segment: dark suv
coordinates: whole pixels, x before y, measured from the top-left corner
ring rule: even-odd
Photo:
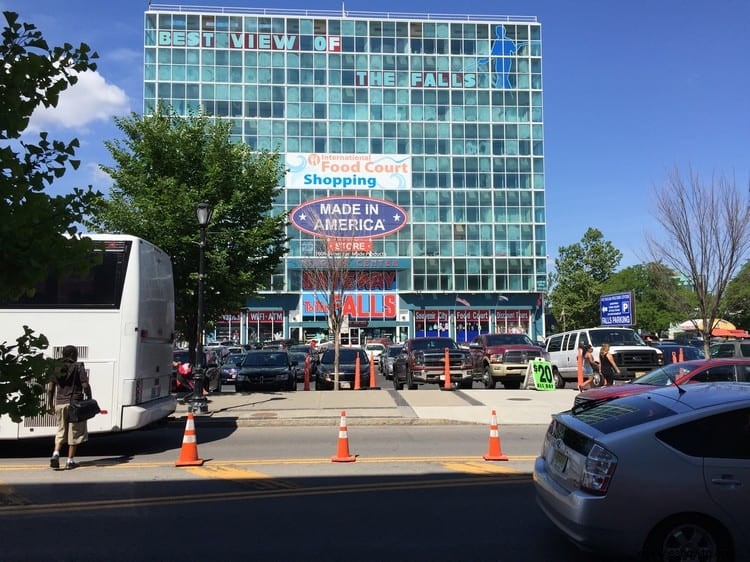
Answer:
[[[750,357],[750,340],[734,340],[714,343],[710,345],[710,357],[713,358]]]
[[[401,354],[393,361],[393,378],[394,388],[398,390],[402,389],[405,382],[408,389],[416,390],[419,384],[445,384],[445,360],[447,348],[451,387],[472,388],[472,360],[470,352],[460,347],[453,339],[445,337],[411,338],[405,342]]]

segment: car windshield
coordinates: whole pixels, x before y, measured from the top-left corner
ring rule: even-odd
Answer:
[[[288,363],[288,357],[286,353],[278,352],[272,353],[248,353],[243,362],[243,366],[286,366]]]
[[[355,364],[357,355],[360,357],[360,361],[363,365],[370,360],[369,359],[362,349],[341,348],[339,360],[341,364]],[[321,363],[330,364],[334,364],[335,350],[331,349],[324,352],[321,358]]]
[[[533,342],[524,334],[495,334],[486,336],[486,341],[488,346],[510,345],[514,344],[533,345]]]
[[[237,364],[241,363],[244,358],[245,354],[231,354],[226,357],[226,358],[224,362],[226,364]]]
[[[457,344],[452,339],[446,338],[425,338],[421,339],[416,339],[412,341],[412,350],[442,350],[446,348],[453,350],[458,348]]]
[[[700,361],[691,361],[680,363],[672,363],[652,371],[633,381],[634,384],[639,384],[661,386],[667,386],[673,384],[674,380],[694,370],[704,363]]]
[[[401,353],[402,347],[403,346],[391,346],[388,348],[388,352],[387,352],[389,357],[396,357]]]
[[[630,329],[597,328],[589,330],[592,345],[598,347],[604,343],[608,343],[612,346],[645,346],[647,345],[634,330]]]
[[[381,344],[369,344],[367,345],[366,346],[366,350],[371,351],[383,351],[385,347]]]

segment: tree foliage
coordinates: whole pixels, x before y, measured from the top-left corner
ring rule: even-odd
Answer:
[[[256,152],[244,144],[230,141],[230,123],[201,115],[179,116],[163,105],[151,116],[134,115],[114,120],[125,138],[105,143],[115,163],[112,167],[102,167],[114,180],[108,199],[101,202],[89,225],[96,229],[136,235],[157,245],[172,258],[175,286],[175,327],[188,341],[193,354],[197,340],[197,283],[199,260],[199,230],[195,209],[198,203],[205,202],[213,206],[213,216],[207,232],[205,279],[205,318],[209,321],[240,309],[251,295],[267,284],[286,250],[286,213],[273,213],[273,203],[278,194],[283,172],[278,153],[264,151]]]
[[[604,294],[627,292],[632,292],[635,309],[635,328],[645,333],[661,333],[665,331],[673,324],[684,319],[681,311],[665,301],[663,293],[664,287],[671,292],[681,292],[686,299],[690,299],[691,292],[679,283],[672,271],[657,263],[648,263],[627,267],[611,275],[602,288]]]
[[[648,235],[648,247],[652,260],[663,264],[686,278],[694,294],[694,299],[686,299],[682,293],[662,292],[667,302],[682,311],[684,318],[698,320],[696,328],[703,335],[707,354],[712,328],[720,317],[722,300],[728,284],[747,255],[750,244],[750,207],[746,196],[747,186],[740,192],[734,180],[722,175],[714,177],[707,184],[691,169],[685,179],[675,167],[666,182],[656,191],[654,212],[657,223],[663,228],[664,236],[658,239],[652,235]]]
[[[56,106],[62,91],[77,82],[77,73],[97,67],[92,61],[97,57],[85,43],[76,48],[69,44],[50,48],[40,31],[32,24],[19,22],[17,13],[3,12],[5,20],[0,48],[3,64],[0,83],[0,163],[2,170],[0,177],[0,243],[4,264],[0,271],[0,301],[12,301],[34,292],[37,283],[53,269],[60,275],[85,272],[90,265],[91,243],[86,239],[79,239],[75,224],[81,222],[98,195],[90,189],[74,189],[72,193],[52,197],[44,192],[54,180],[63,176],[69,166],[75,169],[80,164],[74,158],[79,142],[75,139],[67,142],[51,139],[44,131],[35,139],[24,133],[34,110],[40,105],[48,107]],[[9,414],[15,420],[41,412],[40,394],[52,363],[41,355],[48,346],[48,340],[27,327],[14,343],[0,342],[0,414]]]
[[[735,324],[735,326],[746,330],[750,329],[750,261],[746,261],[738,273],[727,285],[722,305],[723,317]]]
[[[566,330],[600,325],[599,298],[603,291],[604,283],[610,278],[622,259],[622,253],[613,246],[611,242],[604,240],[602,232],[590,226],[584,234],[580,242],[569,246],[561,247],[555,262],[554,272],[550,276],[552,287],[549,294],[549,299],[553,313],[559,321],[558,327]]]

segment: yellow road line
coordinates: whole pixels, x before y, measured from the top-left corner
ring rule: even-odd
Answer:
[[[388,481],[375,483],[341,484],[313,487],[309,488],[230,492],[169,497],[133,498],[110,500],[80,501],[76,502],[19,506],[0,507],[0,517],[89,510],[114,509],[121,509],[125,507],[140,507],[228,501],[263,499],[278,497],[308,496],[415,489],[429,489],[526,483],[532,481],[529,474],[522,475],[472,476],[462,478],[396,482]]]
[[[267,474],[246,469],[241,469],[225,464],[218,464],[214,465],[206,465],[198,467],[186,467],[187,472],[203,478],[216,478],[243,483],[252,483],[255,488],[262,489],[277,489],[281,488],[290,489],[298,488],[299,486],[290,482],[279,479]]]
[[[493,462],[481,461],[482,462],[450,463],[440,463],[446,468],[459,472],[473,474],[521,474],[524,472],[511,468],[506,464],[498,464]]]

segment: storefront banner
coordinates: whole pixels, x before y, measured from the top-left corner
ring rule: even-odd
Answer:
[[[281,323],[284,319],[284,315],[283,311],[257,311],[249,310],[247,314],[248,321],[254,323]]]
[[[516,322],[529,320],[529,310],[496,310],[496,320],[499,321]]]
[[[352,319],[395,319],[397,314],[398,295],[394,292],[357,292],[343,295],[342,313]],[[314,293],[302,293],[301,312],[304,319],[325,317],[328,313],[328,303],[323,295]]]
[[[488,322],[490,318],[490,310],[455,310],[455,317],[457,322],[479,322],[481,321]]]

